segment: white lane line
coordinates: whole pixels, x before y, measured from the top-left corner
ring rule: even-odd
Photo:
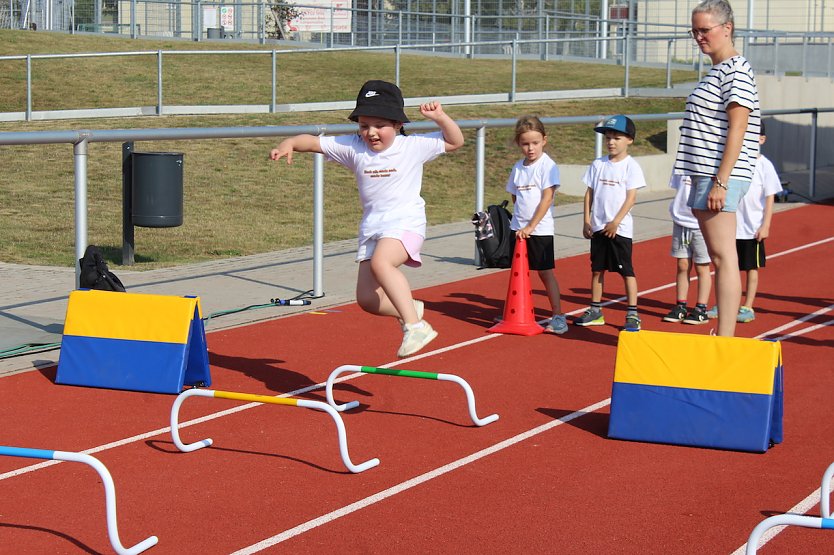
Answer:
[[[610,404],[609,398],[517,435],[479,451],[394,486],[287,530],[279,534],[234,552],[232,555],[244,555],[258,552],[299,535],[310,530],[329,523],[337,519],[379,502],[488,456],[575,419],[598,410]]]
[[[383,368],[390,368],[465,347],[502,336],[502,334],[485,334],[484,336],[413,356],[409,358],[401,359],[379,366]],[[157,436],[170,433],[170,427],[165,427],[85,450],[79,452],[86,454],[92,454],[144,440]],[[186,427],[223,417],[259,406],[259,403],[250,403],[240,406],[210,414],[196,419],[180,423],[180,428]],[[0,474],[0,481],[45,468],[56,464],[60,464],[64,461],[51,460],[27,466]],[[834,240],[834,237],[825,239],[776,253],[768,257],[773,258],[811,248]],[[299,395],[322,388],[327,384],[321,382],[283,394],[276,395],[276,397],[290,397]],[[639,292],[641,296],[673,287],[675,282]],[[761,338],[772,333],[777,333],[797,324],[792,322],[757,337]],[[363,373],[357,373],[344,376],[338,379],[337,383],[367,375]],[[828,307],[812,314],[802,317],[797,321],[805,321],[832,308]],[[626,297],[622,297],[602,303],[605,306],[621,302]],[[580,313],[585,309],[577,309],[567,314],[572,315]]]
[[[827,313],[834,309],[834,305],[830,305],[814,312],[801,317],[774,329],[759,335],[754,338],[761,339],[767,336],[780,333],[786,330],[799,325],[816,317]]]

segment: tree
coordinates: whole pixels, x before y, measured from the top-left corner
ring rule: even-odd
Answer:
[[[269,38],[288,40],[290,37],[289,21],[300,16],[300,12],[297,7],[290,3],[280,1],[270,6],[270,12],[267,18],[266,29],[266,33]]]

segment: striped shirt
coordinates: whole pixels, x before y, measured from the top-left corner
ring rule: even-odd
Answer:
[[[712,67],[687,99],[684,119],[681,129],[681,136],[674,168],[675,173],[696,176],[715,176],[720,165],[726,142],[728,127],[727,107],[734,102],[750,110],[747,129],[745,133],[742,148],[730,178],[748,181],[752,179],[759,149],[760,120],[760,108],[754,72],[743,56],[734,56]]]

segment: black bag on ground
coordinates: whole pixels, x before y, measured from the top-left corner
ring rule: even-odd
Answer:
[[[481,268],[511,268],[511,230],[510,226],[512,215],[507,209],[508,201],[504,200],[500,205],[489,205],[486,211],[475,213],[472,218],[472,222],[475,226],[476,244],[480,257]]]
[[[80,273],[79,282],[80,288],[120,292],[125,292],[126,290],[119,278],[109,270],[100,250],[95,246],[89,245],[85,251],[84,257],[79,260],[80,268]]]

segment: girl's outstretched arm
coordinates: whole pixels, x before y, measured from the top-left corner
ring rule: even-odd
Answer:
[[[445,113],[440,103],[436,101],[431,101],[420,106],[420,111],[423,116],[435,122],[440,128],[446,144],[445,149],[446,152],[451,152],[461,147],[464,143],[464,139],[462,131],[453,119]]]
[[[276,161],[285,156],[287,164],[292,164],[293,152],[307,152],[322,153],[318,136],[310,135],[297,135],[284,140],[275,148],[271,150],[269,157],[271,160]]]

